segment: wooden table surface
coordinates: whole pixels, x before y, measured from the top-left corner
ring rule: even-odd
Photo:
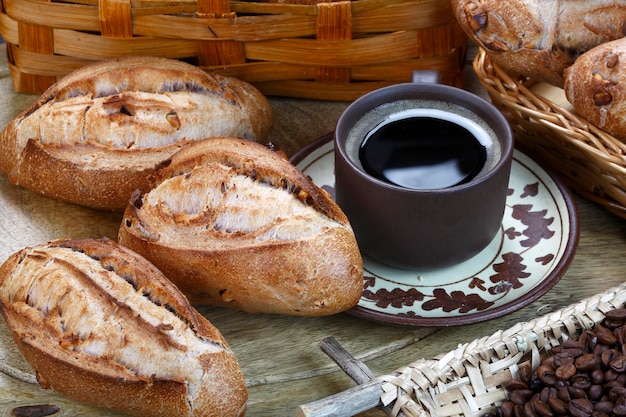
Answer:
[[[624,262],[626,255],[626,222],[585,200],[576,197],[579,212],[580,236],[578,250],[566,274],[553,288],[535,302],[508,315],[485,322],[457,327],[411,327],[376,323],[344,314],[320,318],[310,318],[246,314],[238,311],[213,308],[199,308],[222,332],[237,355],[245,375],[249,389],[248,416],[272,416],[293,415],[298,406],[356,386],[318,347],[323,338],[333,336],[353,355],[367,364],[375,375],[387,374],[420,358],[430,358],[453,349],[458,345],[558,309],[617,285],[625,281]],[[52,200],[12,185],[2,176],[0,182],[0,262],[22,247],[64,237],[116,237],[121,215],[96,211]],[[4,323],[0,321],[0,416],[9,416],[13,408],[21,405],[54,404],[59,406],[63,416],[90,415],[110,416],[114,414],[73,403],[48,390],[43,390],[33,383],[33,373],[14,346]],[[347,103],[271,98],[276,118],[270,140],[289,154],[332,130]],[[16,94],[12,88],[3,45],[0,54],[0,127],[7,123],[37,97],[31,95]],[[472,75],[468,69],[468,89],[477,91]],[[382,411],[374,409],[360,416],[384,416]]]

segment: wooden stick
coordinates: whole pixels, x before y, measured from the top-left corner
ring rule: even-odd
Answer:
[[[342,415],[353,415],[378,407],[391,417],[402,417],[405,413],[392,414],[392,405],[383,406],[380,402],[380,398],[383,393],[382,387],[383,381],[373,380],[374,376],[370,369],[362,362],[355,358],[341,346],[339,342],[333,337],[328,337],[323,340],[320,345],[321,350],[325,353],[349,376],[360,386],[354,388],[321,400],[302,405],[296,410],[296,416],[301,417],[328,417]]]
[[[380,398],[383,393],[382,385],[385,381],[371,380],[366,383],[325,398],[299,406],[296,410],[296,417],[327,417],[350,416],[373,409],[380,406]]]
[[[374,376],[370,369],[362,362],[352,356],[333,336],[323,339],[320,345],[320,349],[325,353],[349,376],[358,384],[363,384],[374,378]]]

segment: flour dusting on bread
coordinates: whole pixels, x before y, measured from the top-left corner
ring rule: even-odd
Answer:
[[[155,189],[145,195],[142,202],[142,209],[146,215],[164,220],[166,216],[170,218],[169,222],[164,221],[160,223],[159,238],[162,245],[174,246],[181,242],[190,242],[197,248],[217,247],[225,245],[232,245],[234,240],[241,241],[245,239],[249,245],[260,245],[270,240],[291,240],[303,238],[319,233],[323,228],[338,227],[345,227],[297,199],[288,190],[275,188],[270,185],[258,182],[247,176],[234,173],[233,168],[218,164],[207,166],[201,166],[186,175],[182,175],[166,180]]]

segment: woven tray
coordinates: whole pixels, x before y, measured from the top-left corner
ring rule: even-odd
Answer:
[[[577,116],[568,102],[562,89],[543,83],[538,83],[528,79],[516,79],[511,77],[491,60],[484,50],[480,49],[472,64],[482,86],[486,89],[494,105],[501,110],[510,123],[515,135],[516,143],[522,146],[526,152],[558,173],[571,188],[582,196],[603,206],[616,215],[626,219],[626,144]]]
[[[88,62],[126,55],[152,55],[185,60],[208,70],[240,78],[257,86],[264,94],[269,95],[335,100],[351,100],[371,90],[393,83],[410,81],[412,71],[418,69],[435,69],[440,71],[443,83],[462,86],[467,37],[454,18],[449,0],[368,0],[336,1],[314,4],[317,0],[264,1],[192,0],[69,0],[61,2],[45,0],[0,0],[0,34],[7,43],[7,54],[16,91],[39,94],[60,77]]]
[[[389,416],[424,417],[449,417],[453,416],[478,417],[493,411],[497,405],[508,397],[503,384],[514,378],[519,378],[519,369],[530,364],[532,371],[536,370],[541,361],[551,354],[552,349],[566,340],[576,338],[585,330],[591,329],[603,320],[607,311],[623,307],[626,300],[626,285],[623,284],[559,310],[527,322],[519,323],[508,329],[462,345],[433,359],[420,359],[390,374],[377,377],[354,388],[316,402],[303,405],[296,411],[298,416],[318,417],[335,415],[336,410],[347,410],[358,412],[383,404],[387,406],[385,410]]]

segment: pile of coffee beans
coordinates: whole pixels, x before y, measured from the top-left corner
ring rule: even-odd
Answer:
[[[493,412],[484,417],[548,417],[552,416],[599,417],[626,416],[626,308],[607,311],[605,319],[592,330],[584,331],[578,339],[570,339],[553,348],[551,356],[544,359],[536,371],[532,372],[529,365],[520,368],[519,378],[508,381],[505,387],[508,392],[508,400],[500,404]]]

